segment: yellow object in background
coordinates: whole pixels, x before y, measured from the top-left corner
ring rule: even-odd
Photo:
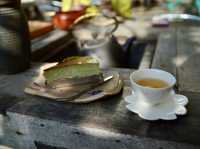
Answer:
[[[62,0],[62,11],[66,12],[67,11],[71,10],[73,7],[81,5],[86,5],[87,6],[91,4],[91,0]]]
[[[64,12],[69,11],[72,7],[72,0],[62,0],[62,12]]]
[[[98,7],[94,6],[91,6],[87,8],[86,13],[89,14],[87,13],[92,14],[97,14],[101,12],[99,11]]]
[[[132,16],[132,0],[111,0],[112,6],[114,10],[122,16],[124,17],[131,18]]]

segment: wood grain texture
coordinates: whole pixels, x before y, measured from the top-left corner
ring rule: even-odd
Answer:
[[[151,68],[159,68],[164,70],[170,72],[176,76],[176,53],[177,55],[176,48],[176,29],[174,28],[172,28],[167,31],[163,33],[161,33],[158,39],[158,41],[156,49],[153,60]]]
[[[153,122],[143,120],[135,114],[128,111],[125,107],[126,104],[123,99],[122,95],[114,96],[109,98],[105,98],[105,100],[99,101],[85,105],[69,104],[63,104],[55,102],[51,102],[47,100],[41,98],[40,100],[35,98],[25,101],[19,103],[8,110],[8,112],[32,117],[36,117],[45,120],[49,120],[61,123],[64,123],[69,126],[81,129],[82,128],[94,128],[116,133],[121,133],[126,135],[135,136],[143,138],[152,138],[160,140],[169,141],[174,141],[180,143],[191,144],[200,146],[200,140],[199,136],[200,132],[200,116],[199,107],[200,103],[199,94],[183,93],[189,97],[190,101],[189,105],[187,106],[188,110],[188,115],[184,116],[178,116],[178,120],[168,121],[163,121],[161,120]]]
[[[178,81],[179,84],[178,85],[180,91],[184,91],[199,92],[200,94],[200,32],[199,27],[182,27],[177,29],[177,61]]]
[[[198,27],[188,27],[183,26],[185,27],[180,27],[174,28],[170,30],[167,32],[161,34],[159,38],[158,43],[154,57],[152,67],[155,68],[159,68],[170,72],[176,76],[178,90],[182,91],[195,92],[200,92],[200,84],[199,86],[200,78],[199,76],[200,74],[200,32]]]
[[[152,138],[160,140],[171,141],[175,141],[180,143],[184,143],[198,145],[200,146],[200,140],[199,136],[200,132],[200,114],[199,110],[200,102],[199,98],[200,98],[199,94],[189,93],[183,93],[191,100],[188,106],[189,114],[185,116],[179,116],[177,120],[171,121],[161,121],[152,122],[146,121],[142,119],[137,115],[133,113],[128,111],[125,107],[126,103],[123,99],[123,94],[127,94],[126,91],[127,86],[130,84],[127,78],[133,70],[123,69],[114,69],[124,76],[126,76],[126,80],[124,90],[121,94],[107,98],[103,100],[88,104],[79,105],[70,103],[65,104],[56,102],[53,102],[46,99],[33,96],[26,95],[24,96],[25,100],[16,104],[8,109],[7,112],[11,113],[15,113],[27,117],[36,117],[45,120],[53,120],[53,121],[66,124],[68,126],[80,128],[95,128],[111,132],[114,132],[132,136],[135,136],[145,138]],[[24,77],[28,79],[33,78],[33,71],[28,71]],[[20,86],[24,86],[23,82],[20,82],[19,77],[15,76],[18,81],[17,84],[20,89]],[[15,94],[17,99],[22,99],[21,93]]]
[[[152,63],[153,58],[156,46],[156,42],[154,41],[155,42],[151,41],[153,42],[149,43],[145,49],[144,53],[139,66],[139,69],[148,68],[150,68]]]

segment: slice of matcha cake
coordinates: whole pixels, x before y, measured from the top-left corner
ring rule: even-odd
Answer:
[[[87,56],[85,57],[71,57],[64,60],[60,63],[55,66],[48,69],[44,70],[44,76],[48,85],[51,85],[56,87],[66,85],[73,85],[89,83],[94,83],[103,79],[103,76],[101,70],[100,70],[98,61],[91,57]]]

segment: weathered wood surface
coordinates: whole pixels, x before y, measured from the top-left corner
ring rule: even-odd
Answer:
[[[189,114],[186,116],[179,116],[177,120],[171,121],[161,121],[151,122],[143,120],[137,115],[128,111],[125,107],[126,104],[123,99],[123,95],[127,95],[127,87],[130,86],[129,75],[134,70],[126,69],[113,69],[118,71],[125,80],[125,85],[124,90],[121,94],[92,103],[79,105],[75,104],[53,102],[47,99],[24,94],[23,91],[24,87],[37,75],[38,71],[38,66],[34,69],[18,75],[6,76],[5,82],[14,82],[14,84],[11,83],[5,84],[1,87],[0,92],[5,94],[9,94],[22,101],[7,107],[10,109],[5,109],[9,118],[13,124],[12,128],[15,130],[27,135],[39,136],[40,135],[44,138],[49,134],[40,130],[37,135],[34,132],[31,125],[35,120],[27,122],[30,119],[39,119],[43,121],[51,121],[46,124],[52,122],[57,124],[52,126],[52,130],[58,130],[53,128],[58,124],[67,125],[65,126],[83,130],[90,129],[106,131],[108,134],[113,133],[127,135],[134,137],[144,138],[158,140],[169,141],[180,143],[200,146],[200,140],[199,136],[200,132],[200,116],[199,107],[200,103],[199,96],[195,94],[186,94],[191,100],[189,106]],[[56,140],[56,136],[49,136],[50,139]],[[33,129],[37,129],[35,125]],[[54,133],[59,134],[56,131]]]
[[[44,64],[38,63],[34,63],[33,65],[32,63],[32,68],[24,72],[14,75],[0,75],[0,99],[6,99],[4,100],[0,100],[0,113],[5,112],[6,109],[14,104],[19,101],[25,100],[29,100],[30,96],[25,93],[24,94],[24,90],[34,79],[38,78],[39,74],[41,74],[41,70],[46,68],[50,66],[56,64],[54,63],[42,63]],[[112,68],[108,70],[117,71],[121,70],[120,71],[120,77],[127,83],[125,84],[130,84],[128,80],[130,73],[134,70],[126,69],[122,69]]]
[[[107,126],[111,125],[110,121],[104,122],[107,124],[103,127],[87,126],[87,122],[85,123],[84,119],[80,118],[80,122],[78,117],[77,123],[74,124],[72,120],[65,121],[55,120],[49,120],[42,116],[42,112],[40,117],[36,116],[26,115],[20,113],[12,112],[7,112],[10,121],[9,124],[11,124],[13,130],[17,131],[17,142],[15,142],[19,147],[15,149],[20,149],[25,148],[32,149],[34,145],[29,144],[40,142],[44,144],[58,148],[73,149],[77,149],[81,148],[88,149],[162,149],[199,149],[199,145],[194,145],[166,140],[164,140],[142,136],[135,133],[133,135],[113,132]],[[148,130],[152,130],[149,127],[145,128],[145,122],[138,118],[142,121],[136,123],[137,127],[135,131],[138,129],[148,132]],[[52,111],[47,111],[53,113],[55,108],[50,107]],[[94,119],[95,123],[98,123],[96,116]],[[63,113],[64,117],[70,116],[67,114]],[[130,126],[134,125],[135,121],[132,121]],[[159,125],[159,129],[165,129],[165,128]],[[29,108],[37,108],[37,103],[36,105]],[[54,105],[55,107],[60,108],[60,105]],[[44,106],[47,102],[43,102]],[[101,119],[105,116],[101,115]],[[76,114],[79,115],[80,111]],[[134,116],[128,114],[128,116]],[[122,118],[121,114],[119,118]],[[87,115],[85,120],[87,121]],[[92,119],[90,116],[90,122]],[[13,139],[13,136],[9,137]],[[175,134],[176,136],[175,132],[171,132]],[[100,126],[103,124],[99,124]],[[24,147],[20,147],[23,145]],[[63,110],[63,108],[60,109]],[[85,115],[86,114],[84,110]],[[75,115],[75,113],[72,114]],[[171,130],[174,131],[174,129]]]
[[[39,67],[43,64],[39,64],[35,65],[31,67],[33,68],[23,72],[16,75],[0,75],[0,110],[0,114],[5,114],[7,109],[10,107],[11,107],[18,102],[24,100],[28,100],[27,96],[24,92],[25,87],[30,83],[30,81],[34,79],[39,74],[39,70],[38,67]]]
[[[156,46],[156,42],[154,41],[150,42],[152,43],[148,43],[147,47],[146,47],[142,58],[139,66],[139,69],[148,68],[150,68],[152,63],[155,50]]]
[[[118,149],[124,148],[125,149],[134,148],[138,149],[142,148],[147,149],[161,148],[174,149],[178,148],[185,149],[198,149],[200,146],[200,112],[199,108],[200,104],[200,94],[196,92],[199,88],[192,88],[195,86],[189,86],[191,82],[198,87],[198,55],[198,45],[199,39],[196,30],[175,29],[171,32],[167,32],[159,38],[159,43],[156,50],[161,49],[161,51],[156,51],[152,67],[164,69],[172,73],[177,77],[179,86],[185,88],[182,90],[189,90],[180,93],[185,95],[189,98],[188,113],[186,116],[178,116],[178,119],[173,121],[160,121],[152,122],[146,121],[140,118],[135,114],[128,111],[125,107],[126,104],[123,99],[123,95],[127,94],[127,87],[130,86],[129,75],[134,70],[124,69],[113,69],[119,71],[121,76],[124,80],[125,84],[125,90],[120,94],[103,100],[88,104],[81,105],[66,103],[53,102],[47,99],[26,95],[23,91],[27,84],[38,75],[40,65],[36,66],[26,72],[17,75],[1,76],[0,92],[1,96],[0,105],[0,112],[7,115],[9,121],[5,121],[11,126],[17,140],[16,144],[22,140],[28,143],[26,148],[31,149],[30,144],[41,141],[46,144],[75,149],[79,147],[99,149],[112,147]],[[188,61],[181,62],[178,56],[179,54],[183,56],[188,55],[191,57]],[[188,50],[189,48],[194,49],[195,53],[191,54]],[[190,40],[185,37],[189,34]],[[184,42],[185,46],[179,44]],[[185,80],[184,84],[180,83]],[[162,46],[161,42],[165,43]],[[189,73],[190,70],[194,72]],[[195,91],[193,93],[188,91]],[[197,79],[194,81],[191,79]],[[12,137],[8,138],[12,140]]]
[[[177,76],[179,81],[178,82],[178,86],[180,91],[184,91],[199,92],[200,94],[200,28],[198,27],[182,27],[177,29],[177,69],[178,73]]]
[[[128,111],[125,107],[125,103],[121,95],[115,96],[111,98],[107,98],[104,100],[92,103],[85,105],[79,105],[66,103],[66,104],[59,103],[53,102],[43,99],[29,98],[31,99],[21,102],[8,110],[9,113],[16,113],[21,115],[39,118],[45,120],[56,121],[54,122],[64,123],[69,126],[82,129],[87,128],[92,128],[106,131],[116,133],[144,138],[153,138],[157,140],[172,141],[180,143],[191,144],[200,146],[200,140],[199,136],[200,132],[200,115],[199,108],[200,102],[198,94],[184,93],[190,100],[188,107],[189,114],[185,116],[179,116],[177,120],[171,121],[161,121],[151,122],[143,120],[135,114]],[[14,127],[16,127],[23,132],[24,126],[19,124]]]
[[[152,64],[152,68],[159,68],[167,71],[172,73],[172,74],[176,75],[176,64],[175,66],[176,58],[176,39],[176,29],[174,28],[172,28],[167,31],[161,34],[160,35],[158,39],[157,45],[153,60]]]
[[[174,28],[167,32],[161,34],[159,38],[158,43],[153,60],[152,67],[153,68],[159,68],[167,71],[170,72],[176,76],[177,80],[177,86],[179,91],[194,92],[199,92],[200,94],[200,64],[200,31],[198,27],[177,27],[179,28]]]

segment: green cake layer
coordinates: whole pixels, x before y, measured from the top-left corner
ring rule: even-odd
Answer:
[[[90,57],[72,57],[67,59],[55,66],[48,69],[44,71],[44,74],[43,74],[46,80],[47,84],[55,84],[62,83],[62,82],[66,84],[66,83],[75,84],[86,82],[98,81],[98,79],[102,79],[102,74],[98,64],[96,60]]]

